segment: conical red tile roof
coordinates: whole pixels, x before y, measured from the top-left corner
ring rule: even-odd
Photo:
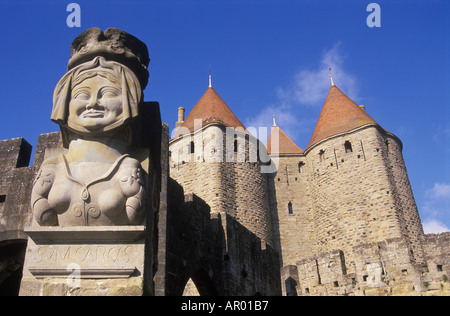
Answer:
[[[336,86],[332,85],[330,89],[309,144],[307,149],[325,138],[349,131],[368,124],[377,124],[377,122],[373,119],[352,100],[339,89]]]
[[[174,137],[175,138],[181,135],[186,131],[186,127],[191,133],[194,131],[194,120],[200,119],[202,123],[202,127],[212,122],[219,122],[228,127],[234,127],[232,128],[240,127],[246,130],[245,126],[242,123],[234,114],[218,94],[212,87],[209,87],[194,107],[176,133]]]
[[[270,134],[267,146],[267,150],[268,154],[302,154],[303,150],[294,143],[278,126],[273,126],[271,130],[271,134]],[[277,143],[278,140],[278,145]]]

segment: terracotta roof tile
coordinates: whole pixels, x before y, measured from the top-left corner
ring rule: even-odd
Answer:
[[[186,131],[186,127],[191,133],[194,131],[194,120],[199,119],[202,121],[202,127],[212,122],[219,122],[226,126],[235,128],[240,127],[246,130],[245,126],[242,123],[234,114],[218,94],[212,87],[209,87],[194,107],[176,133],[174,137],[175,138],[181,135],[183,131]]]
[[[330,89],[309,144],[307,149],[325,138],[349,131],[368,124],[377,124],[377,122],[373,119],[353,101],[338,88],[336,86],[332,85]]]
[[[303,150],[294,143],[278,126],[273,126],[269,138],[267,146],[267,150],[269,154],[302,154]],[[276,142],[278,138],[278,147]]]

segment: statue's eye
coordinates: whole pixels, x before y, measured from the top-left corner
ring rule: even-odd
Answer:
[[[73,97],[74,99],[81,100],[88,100],[90,99],[90,95],[86,92],[80,92],[76,93]]]
[[[112,88],[105,88],[101,90],[101,96],[107,98],[114,98],[118,96],[119,96],[120,91],[118,89]]]

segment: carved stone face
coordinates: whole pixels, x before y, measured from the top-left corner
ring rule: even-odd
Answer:
[[[123,105],[121,85],[113,82],[102,76],[97,75],[86,79],[72,89],[72,97],[69,106],[68,126],[77,130],[79,126],[91,131],[102,129],[115,123],[122,119],[123,109]]]

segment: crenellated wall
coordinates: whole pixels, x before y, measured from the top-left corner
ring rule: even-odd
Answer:
[[[427,264],[420,266],[414,264],[407,244],[404,238],[394,238],[379,242],[361,244],[354,247],[349,251],[345,252],[339,249],[319,254],[297,261],[295,265],[286,266],[282,268],[282,281],[284,294],[308,296],[409,296],[450,295],[450,284],[448,280],[449,266],[448,254],[450,253],[448,233],[435,235],[425,235],[424,248],[430,251],[427,255]],[[349,272],[347,260],[350,256],[354,258],[356,268],[354,272]],[[440,239],[437,243],[435,239]]]
[[[46,148],[54,148],[58,146],[60,142],[60,136],[59,132],[51,133],[39,135],[33,166],[29,166],[30,159],[32,150],[32,146],[22,138],[18,138],[0,141],[0,242],[10,240],[19,239],[26,240],[27,237],[23,230],[31,221],[31,215],[29,208],[32,184],[43,160]]]

